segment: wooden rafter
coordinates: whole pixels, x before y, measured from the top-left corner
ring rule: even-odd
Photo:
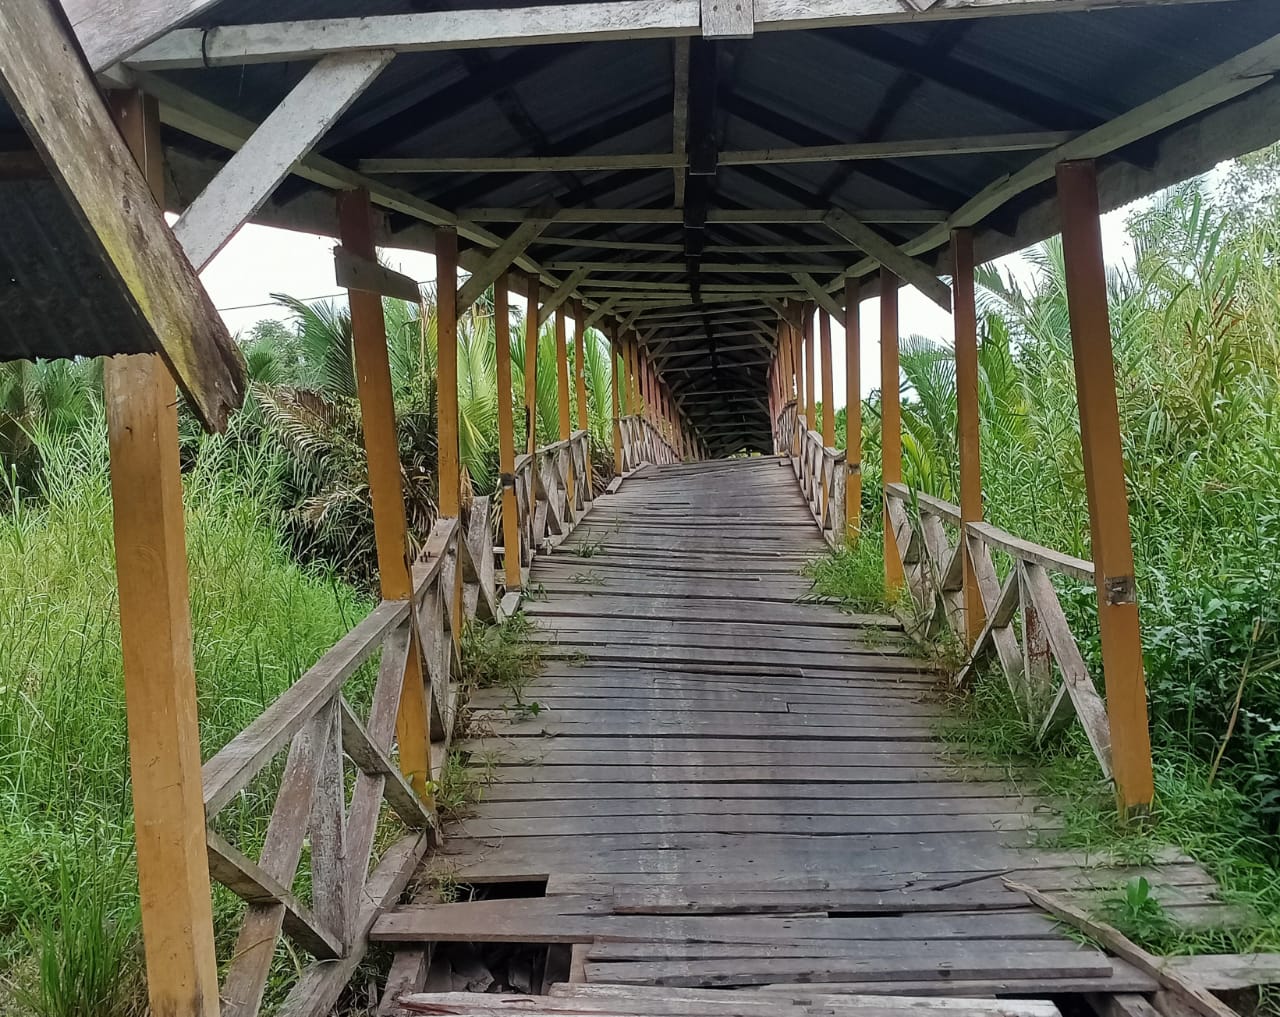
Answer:
[[[403,52],[482,47],[524,46],[703,34],[700,0],[669,0],[641,5],[618,0],[593,3],[339,18],[222,27],[211,30],[177,29],[131,56],[129,64],[154,70],[167,70],[315,59],[336,52],[391,47]],[[814,0],[798,5],[791,0],[757,0],[754,31],[801,30],[963,17],[1090,10],[1116,6],[1118,0],[983,0],[941,0],[924,12],[898,0]],[[1127,6],[1203,2],[1207,0],[1119,0]],[[210,6],[189,1],[172,8]],[[114,9],[120,5],[101,0],[98,5]]]
[[[395,57],[390,50],[327,57],[314,67],[244,143],[204,191],[189,206],[174,225],[174,231],[196,269],[202,271],[243,224],[253,216],[299,160],[306,156],[329,128]]]

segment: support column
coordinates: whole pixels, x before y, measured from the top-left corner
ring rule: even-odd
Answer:
[[[881,289],[881,406],[882,482],[885,486],[902,481],[898,298],[899,280],[892,271],[882,266],[880,275]],[[888,502],[882,494],[884,519],[884,556],[886,587],[891,591],[905,586],[905,574],[888,508]]]
[[[848,278],[845,285],[846,401],[847,405],[846,438],[846,539],[856,541],[860,536],[862,487],[862,420],[860,362],[860,288],[857,279]]]
[[[219,996],[205,827],[178,436],[176,383],[158,354],[103,358],[122,654],[142,924],[151,1012],[182,1017],[218,1017]],[[155,100],[131,92],[113,94],[111,102],[117,124],[158,199],[162,198],[164,177],[158,110]]]
[[[559,440],[569,439],[572,432],[570,401],[569,377],[565,312],[562,307],[555,311],[555,336],[557,367],[557,383]]]
[[[973,241],[970,229],[952,231],[953,277],[953,294],[959,455],[962,546],[962,584],[967,642],[970,649],[975,645],[985,622],[985,612],[972,559],[967,550],[967,523],[982,521],[983,517],[980,460],[979,387]]]
[[[1067,290],[1096,583],[1107,710],[1111,731],[1113,768],[1120,808],[1127,817],[1147,812],[1154,794],[1146,694],[1127,497],[1117,403],[1095,166],[1091,161],[1059,163],[1056,179],[1061,210]]]
[[[537,379],[539,335],[539,300],[540,284],[536,274],[530,273],[527,279],[527,304],[525,320],[524,381],[525,394],[526,452],[532,454],[537,448]]]
[[[450,226],[436,229],[437,295],[437,372],[438,516],[445,518],[458,518],[461,525],[461,475],[459,429],[457,293],[457,231]],[[454,589],[452,593],[452,616],[455,621],[451,633],[456,649],[461,646],[463,620],[462,569],[458,566],[454,571]]]
[[[574,301],[575,359],[574,371],[576,394],[578,429],[586,431],[590,430],[587,384],[586,379],[586,343],[583,307],[581,301]]]
[[[515,451],[512,400],[510,313],[506,273],[499,275],[494,285],[494,302],[498,407],[499,457],[501,485],[505,584],[508,591],[519,589],[522,583],[521,566],[521,538],[515,484]]]
[[[824,309],[820,311],[821,375],[823,409],[822,432],[824,447],[831,448],[835,446],[834,401],[834,390],[832,356],[832,338],[830,314]]]
[[[808,305],[803,305],[802,311],[803,317],[804,354],[805,368],[805,417],[807,430],[816,430],[816,399],[815,392],[816,374],[813,312]]]
[[[623,471],[621,422],[622,410],[622,385],[625,379],[620,377],[619,336],[616,326],[611,330],[610,349],[610,384],[611,394],[614,477],[620,477]]]
[[[370,292],[351,290],[349,296],[356,378],[368,469],[381,597],[386,600],[411,600],[413,591],[406,516],[382,297]],[[429,708],[421,653],[415,632],[407,663],[397,722],[401,766],[405,776],[421,797],[429,799],[427,783],[430,779]],[[340,193],[338,197],[339,233],[344,249],[375,263],[373,215],[367,190]]]

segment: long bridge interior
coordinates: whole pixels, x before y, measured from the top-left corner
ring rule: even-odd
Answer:
[[[477,0],[29,0],[0,4],[0,220],[27,242],[0,244],[0,358],[103,356],[146,966],[153,1013],[185,1017],[260,1014],[279,948],[298,960],[279,1014],[328,1014],[365,973],[371,944],[392,944],[374,1008],[385,1014],[874,1015],[943,1010],[955,1017],[1051,1017],[1089,1005],[1102,1017],[1231,1017],[1211,991],[1238,983],[1144,954],[1088,917],[1100,894],[1134,876],[1150,878],[1185,924],[1219,920],[1227,907],[1198,861],[1171,850],[1141,866],[1044,846],[1061,819],[1014,774],[953,755],[939,732],[978,668],[998,668],[1038,732],[1078,723],[1126,818],[1153,807],[1152,767],[1099,214],[1280,139],[1280,6],[1273,0],[584,0],[487,8]],[[196,276],[248,221],[335,237],[335,282],[349,294],[381,595],[377,606],[243,732],[215,753],[199,751],[174,383],[207,429],[222,430],[245,397],[245,364]],[[979,469],[974,266],[1062,233],[1093,551],[1086,562],[984,523]],[[882,406],[878,486],[864,485],[857,411],[838,449],[832,420],[841,390],[859,408],[858,344],[878,342],[885,379],[897,376],[898,292],[905,285],[954,315],[961,493],[953,506],[904,486],[898,401]],[[419,284],[377,262],[387,246],[435,254],[440,517],[421,549],[408,541],[382,298],[420,299]],[[458,319],[483,299],[494,301],[502,484],[468,502],[458,459]],[[478,691],[458,724],[463,631],[525,610],[549,662],[522,702]],[[856,540],[881,541],[899,611],[858,616],[812,600],[804,563]],[[514,415],[537,413],[535,392],[511,392],[512,304],[532,336],[552,321],[557,342],[558,441],[517,449]],[[440,972],[450,944],[538,945],[540,967],[517,996],[459,995]],[[570,378],[565,321],[601,332],[612,349],[612,448],[592,447],[580,353]],[[219,815],[251,784],[280,778],[265,845],[239,844]],[[450,760],[484,760],[493,782],[471,813],[445,823],[435,805]],[[1101,664],[1090,670],[1059,602],[1054,576],[1095,588]],[[233,947],[214,939],[211,881],[246,902]],[[945,674],[918,643],[949,632],[965,653]],[[369,710],[352,707],[351,677],[378,662]],[[844,325],[848,378],[831,378],[832,321]],[[879,336],[860,335],[859,303],[878,297]],[[444,884],[474,896],[442,903]]]

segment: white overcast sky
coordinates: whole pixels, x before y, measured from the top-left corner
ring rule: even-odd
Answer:
[[[335,282],[332,238],[251,225],[244,227],[201,275],[205,284],[232,333],[243,331],[264,318],[288,319],[288,312],[271,301],[272,293],[282,293],[303,299],[339,295]],[[903,335],[919,334],[951,342],[952,318],[927,298],[908,286],[900,294],[900,328]],[[862,301],[862,396],[880,387],[878,336],[879,299]],[[434,256],[420,252],[391,249],[381,252],[388,265],[423,283],[435,280]],[[1126,210],[1119,210],[1103,217],[1104,253],[1112,265],[1129,257],[1131,246],[1123,226]],[[843,328],[833,323],[833,363],[837,408],[846,405]],[[1001,269],[1010,268],[1024,277],[1028,267],[1018,254],[999,261]]]

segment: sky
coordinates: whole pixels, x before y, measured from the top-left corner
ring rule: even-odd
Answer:
[[[272,301],[272,294],[281,293],[303,299],[329,296],[346,299],[335,284],[332,238],[249,224],[243,228],[202,273],[202,280],[232,333],[246,330],[262,319],[288,320],[290,313]],[[910,286],[900,291],[900,330],[903,335],[919,334],[949,343],[953,334],[952,316]],[[880,386],[879,353],[879,298],[872,298],[861,303],[862,355],[861,377],[863,398]],[[381,253],[388,266],[423,283],[435,280],[435,263],[432,254],[388,248]],[[1121,209],[1103,216],[1103,250],[1109,265],[1128,259],[1132,249],[1123,225],[1128,209]],[[837,408],[846,405],[844,333],[839,323],[833,322],[832,363]],[[1031,271],[1021,255],[1014,254],[995,263],[1024,281]]]

